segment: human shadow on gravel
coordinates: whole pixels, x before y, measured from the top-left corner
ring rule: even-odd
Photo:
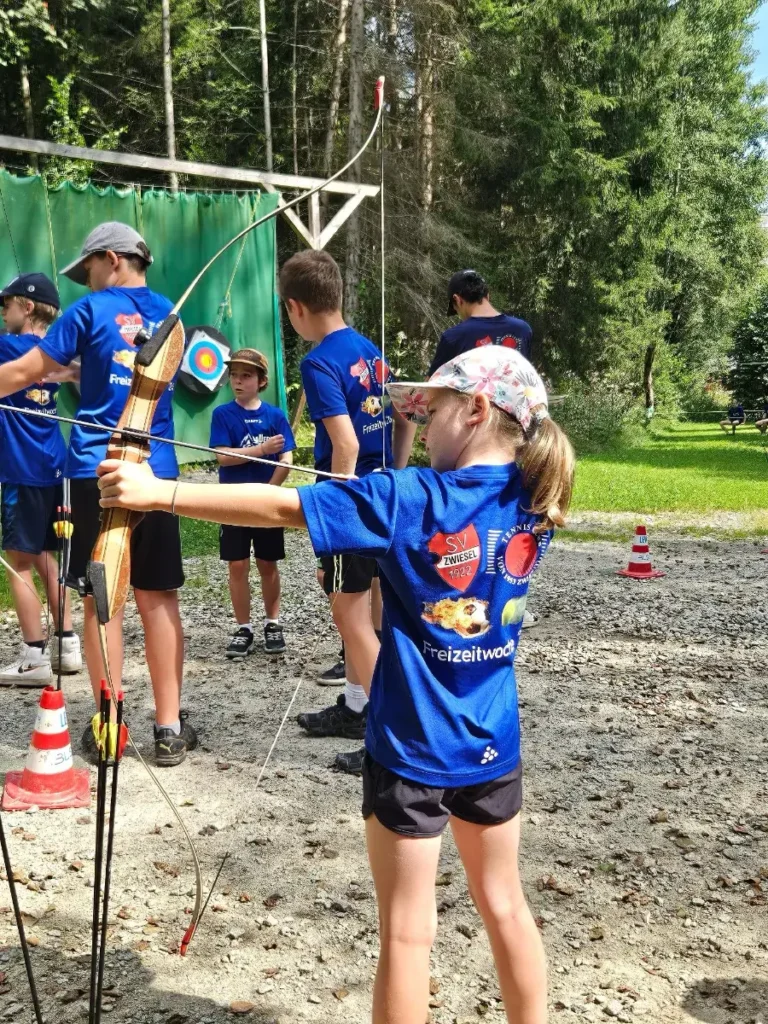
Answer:
[[[763,1019],[768,1003],[768,982],[739,978],[704,978],[694,983],[688,990],[683,999],[682,1006],[692,1017],[707,1024],[749,1024]]]
[[[133,950],[110,950],[107,954],[103,1004],[111,1024],[200,1024],[232,1024],[233,1014],[229,1002],[203,997],[163,989],[153,985],[154,976]],[[36,985],[45,1024],[81,1024],[88,1012],[89,994],[90,955],[65,956],[62,952],[40,945],[30,950]],[[27,978],[16,933],[0,959],[0,973],[4,978],[1,988],[4,998],[0,1002],[7,1014],[7,1007],[17,1005],[21,1008],[13,1016],[14,1021],[32,1021],[33,1011]],[[238,1010],[250,1024],[278,1024],[292,1018],[292,1012],[284,1005],[265,1005],[265,998],[254,994],[255,986],[244,979],[242,995],[232,997],[252,1006],[249,1011],[245,1005]],[[0,902],[5,899],[7,892],[4,881],[0,886]],[[183,979],[177,978],[179,987],[183,989]]]

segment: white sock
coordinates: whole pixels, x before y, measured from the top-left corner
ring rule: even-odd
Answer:
[[[265,625],[270,624],[279,625],[279,619],[265,618]]]
[[[251,622],[244,623],[238,623],[238,629],[244,628],[248,630],[253,634],[253,626]]]
[[[175,722],[163,725],[158,722],[156,727],[159,729],[171,729],[175,735],[179,735],[181,731],[181,722],[177,719]]]
[[[344,694],[346,706],[352,711],[360,714],[364,709],[368,702],[368,698],[365,693],[364,689],[361,685],[348,682],[345,685]]]

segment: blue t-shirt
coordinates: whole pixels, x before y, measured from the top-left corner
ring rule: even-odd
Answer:
[[[2,412],[2,442],[0,446],[0,483],[45,487],[54,485],[62,479],[66,457],[66,447],[58,421],[6,412]],[[57,414],[56,397],[59,384],[41,383],[32,385],[6,397],[2,403],[19,408]],[[33,334],[0,334],[0,364],[18,359],[40,344],[41,339]]]
[[[326,336],[321,343],[304,357],[301,364],[301,373],[310,415],[316,429],[314,450],[315,468],[330,473],[332,461],[332,444],[322,419],[348,414],[360,445],[355,474],[362,476],[382,467],[392,465],[392,416],[388,407],[385,416],[382,403],[383,384],[392,377],[387,365],[385,382],[381,353],[372,342],[350,327],[345,327]],[[381,437],[385,429],[385,442]]]
[[[729,407],[727,416],[729,420],[743,423],[746,418],[743,405],[739,404],[734,406]]]
[[[518,350],[526,359],[530,359],[532,332],[530,325],[525,321],[502,313],[492,317],[470,317],[443,332],[428,372],[429,377],[442,365],[455,357],[476,347],[491,344],[501,345]]]
[[[134,340],[142,326],[152,334],[172,309],[172,302],[146,287],[112,287],[83,297],[74,304],[56,321],[40,344],[42,351],[61,365],[68,365],[77,355],[81,358],[80,402],[76,418],[113,427],[117,424],[128,397],[137,349]],[[109,434],[73,425],[67,464],[67,476],[76,479],[96,477],[96,468],[105,456]],[[178,466],[173,445],[152,442],[149,462],[156,476],[168,479],[178,477]],[[150,430],[158,436],[173,439],[172,383],[165,390],[157,406]]]
[[[214,409],[211,426],[210,443],[211,447],[244,448],[259,445],[274,435],[282,434],[286,440],[283,452],[294,450],[296,445],[290,425],[281,409],[263,401],[258,408],[253,410],[245,409],[234,400]],[[275,469],[260,463],[244,463],[244,464],[219,467],[219,479],[221,483],[268,483]],[[279,454],[265,456],[276,466],[279,461]]]
[[[357,553],[378,559],[384,608],[382,647],[373,676],[365,747],[375,760],[401,776],[429,786],[448,787],[474,785],[511,772],[520,760],[519,718],[514,663],[530,576],[549,543],[550,533],[533,534],[538,518],[525,511],[528,500],[516,464],[501,466],[479,465],[444,473],[418,468],[378,473],[350,482],[330,481],[298,490],[315,555]]]

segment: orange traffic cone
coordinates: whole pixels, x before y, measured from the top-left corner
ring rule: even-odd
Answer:
[[[636,534],[629,563],[627,569],[617,571],[617,575],[637,579],[650,579],[666,576],[665,572],[653,569],[650,556],[646,527],[641,525],[636,528]]]
[[[88,769],[74,769],[66,708],[62,691],[49,686],[42,691],[34,730],[31,738],[26,765],[23,772],[7,772],[1,805],[3,810],[25,810],[35,806],[46,810],[90,806],[90,787]]]

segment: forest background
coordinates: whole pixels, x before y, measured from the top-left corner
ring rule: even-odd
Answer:
[[[695,417],[724,406],[729,391],[753,408],[768,395],[768,302],[765,285],[766,233],[762,223],[768,185],[766,87],[751,77],[751,37],[757,0],[266,0],[271,125],[264,115],[259,0],[5,0],[0,11],[0,120],[6,133],[163,156],[173,144],[177,158],[326,176],[359,147],[370,123],[373,82],[386,74],[385,180],[387,213],[386,322],[389,355],[402,374],[422,373],[447,322],[445,286],[451,271],[469,265],[485,274],[496,306],[526,318],[534,328],[534,360],[558,391],[572,393],[575,415],[585,394],[607,434],[635,408]],[[377,203],[367,200],[329,247],[344,268],[346,315],[361,331],[379,339],[379,228]],[[43,172],[50,181],[136,182],[136,171],[50,159],[39,165],[9,153],[6,166],[17,173]],[[286,331],[288,391],[297,391],[301,346]],[[371,148],[355,172],[363,181],[378,181],[379,154]],[[172,82],[163,73],[163,7],[170,20]],[[281,260],[298,247],[289,226],[278,225]],[[164,177],[141,171],[140,185],[169,186]],[[181,187],[200,188],[200,180],[181,180]],[[170,141],[168,102],[175,110]]]

